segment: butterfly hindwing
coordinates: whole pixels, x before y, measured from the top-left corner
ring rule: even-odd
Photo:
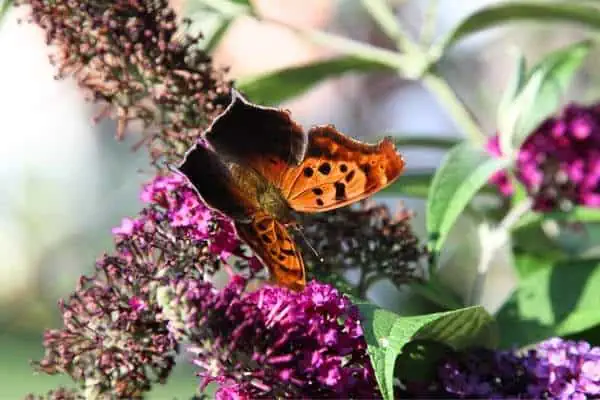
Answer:
[[[293,239],[285,226],[276,220],[271,216],[263,212],[256,213],[251,223],[245,223],[235,222],[236,230],[240,238],[245,241],[268,268],[271,275],[271,279],[280,284],[296,290],[301,290],[305,285],[305,271],[302,257]]]
[[[299,166],[287,170],[282,181],[281,190],[293,210],[304,212],[323,212],[354,203],[371,195],[392,183],[403,171],[404,161],[396,151],[394,144],[389,137],[376,144],[366,144],[350,138],[340,133],[332,126],[319,126],[311,129],[308,135],[309,143],[305,158]]]

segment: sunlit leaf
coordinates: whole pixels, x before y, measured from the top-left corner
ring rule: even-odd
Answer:
[[[560,336],[576,333],[600,324],[600,314],[598,310],[600,306],[600,260],[565,260],[553,262],[539,258],[540,265],[535,267],[532,263],[536,260],[530,258],[527,272],[514,293],[497,314],[497,319],[501,333],[501,345],[504,347],[528,345],[552,336]]]
[[[384,399],[394,399],[393,383],[396,360],[403,350],[404,346],[413,340],[427,340],[439,342],[456,349],[460,349],[470,346],[480,346],[495,347],[497,340],[497,335],[493,319],[481,306],[473,307],[447,312],[408,317],[403,317],[380,308],[372,304],[364,303],[358,305],[361,313],[363,329],[377,380]]]
[[[597,7],[573,1],[557,2],[527,2],[511,1],[492,5],[479,10],[460,22],[440,43],[437,50],[440,55],[449,47],[468,36],[484,30],[511,22],[523,21],[540,22],[554,22],[569,23],[585,26],[592,29],[600,29],[600,13]]]
[[[534,66],[522,86],[522,90],[516,95],[506,114],[508,121],[500,121],[505,130],[500,132],[500,140],[504,144],[503,151],[510,154],[513,149],[517,149],[542,121],[555,112],[562,100],[567,88],[576,72],[589,52],[592,44],[588,41],[583,41],[551,53]]]
[[[459,216],[482,186],[487,182],[494,173],[509,165],[509,160],[493,157],[484,150],[469,143],[463,143],[453,148],[445,157],[435,175],[431,185],[427,202],[427,228],[433,250],[438,252],[444,243],[450,230]]]
[[[376,62],[351,56],[343,56],[334,59],[319,61],[303,65],[281,69],[256,76],[237,79],[236,87],[254,102],[265,105],[275,105],[298,96],[324,80],[350,72],[370,72],[384,70],[389,68]]]

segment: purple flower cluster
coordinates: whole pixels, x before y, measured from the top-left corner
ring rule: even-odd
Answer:
[[[522,354],[509,351],[496,351],[481,349],[476,349],[463,352],[451,352],[440,361],[434,381],[424,385],[406,384],[408,390],[404,393],[410,397],[481,398],[516,398],[527,399],[540,398],[569,399],[600,398],[600,347],[593,347],[588,343],[582,341],[578,342],[554,338],[538,344],[535,349]]]
[[[63,320],[63,328],[47,330],[44,334],[45,358],[33,364],[37,370],[50,374],[66,373],[84,390],[101,394],[109,393],[118,398],[140,398],[144,392],[150,389],[153,382],[165,382],[175,363],[177,344],[165,323],[157,321],[156,316],[161,308],[152,300],[148,289],[159,264],[153,264],[151,269],[133,259],[126,259],[119,256],[105,256],[97,262],[97,273],[90,278],[81,277],[77,290],[68,298],[60,301],[59,306]],[[49,398],[77,398],[61,395],[62,390],[51,394]]]
[[[517,178],[525,187],[534,200],[534,209],[540,211],[567,210],[576,205],[592,207],[600,207],[600,105],[586,106],[571,104],[564,109],[561,114],[546,120],[528,137],[519,150],[515,168]],[[505,172],[499,172],[491,179],[499,188],[503,195],[508,196],[512,195],[514,188]],[[501,155],[497,135],[488,142],[488,150],[495,156]]]
[[[43,359],[35,364],[37,369],[50,374],[61,373],[68,374],[83,387],[96,390],[103,394],[109,393],[119,398],[137,398],[150,388],[153,381],[164,382],[173,367],[178,344],[168,327],[169,321],[159,318],[161,308],[156,300],[156,291],[174,279],[199,280],[223,266],[229,267],[230,257],[243,261],[239,265],[243,266],[255,259],[246,256],[230,221],[205,207],[180,175],[157,176],[144,187],[141,197],[148,204],[136,218],[127,218],[113,231],[116,241],[116,251],[111,255],[105,255],[98,260],[95,274],[90,277],[81,277],[79,286],[69,298],[60,302],[63,324],[63,328],[48,330],[44,336],[45,355]]]
[[[566,341],[559,338],[554,338],[541,343],[537,348],[536,353],[538,361],[534,368],[535,374],[540,382],[539,386],[530,391],[533,397],[544,393],[549,397],[561,399],[583,399],[600,397],[600,347],[592,347],[589,343],[582,341]]]
[[[200,38],[186,34],[177,17],[168,0],[113,0],[109,1],[69,0],[18,0],[16,4],[29,6],[29,20],[44,29],[48,45],[52,46],[52,61],[58,71],[57,78],[72,76],[96,104],[103,106],[96,119],[110,116],[118,121],[117,137],[121,138],[132,121],[142,121],[144,138],[138,145],[146,145],[153,163],[163,170],[162,160],[172,163],[180,161],[186,149],[193,144],[212,121],[229,103],[230,82],[226,79],[224,70],[213,66],[210,56],[201,50],[198,45]]]
[[[253,256],[248,256],[236,234],[231,220],[221,214],[210,209],[202,202],[183,176],[175,173],[165,176],[158,176],[143,186],[140,198],[145,203],[153,206],[136,219],[124,218],[120,226],[113,229],[113,233],[119,241],[140,233],[150,224],[154,224],[158,221],[165,221],[177,237],[188,239],[198,245],[206,245],[210,254],[223,263],[227,263],[231,256],[235,256],[251,267],[253,273],[262,269],[262,264]]]
[[[244,293],[245,280],[236,276],[224,289],[217,291],[208,283],[195,280],[175,282],[162,308],[170,321],[170,327],[176,336],[185,335],[197,344],[190,349],[204,386],[212,381],[221,385],[216,397],[221,399],[266,398],[380,398],[370,363],[357,309],[348,299],[332,286],[313,281],[300,293],[279,287],[265,286],[253,293]]]

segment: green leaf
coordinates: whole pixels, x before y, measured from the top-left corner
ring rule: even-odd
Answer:
[[[526,279],[533,274],[537,273],[541,270],[550,268],[558,261],[563,258],[559,253],[542,254],[538,254],[526,252],[518,252],[515,256],[515,262],[514,266],[520,280]]]
[[[396,370],[395,377],[398,378],[403,382],[408,382],[429,383],[438,379],[438,373],[439,363],[441,359],[451,354],[452,350],[450,347],[444,344],[432,341],[415,340],[408,343],[403,347],[402,352],[398,357],[396,363]]]
[[[221,22],[212,33],[209,37],[205,35],[205,44],[202,48],[209,54],[213,52],[220,42],[229,28],[233,20],[229,19],[226,19],[221,21]]]
[[[566,212],[562,211],[540,212],[530,212],[524,220],[519,222],[516,227],[519,229],[531,225],[537,225],[544,221],[551,220],[562,221],[595,223],[600,222],[600,209],[581,206],[576,206],[571,210]]]
[[[186,6],[191,9],[208,11],[212,13],[217,14],[227,19],[231,19],[246,15],[253,15],[255,11],[250,0],[188,0]]]
[[[427,219],[426,223],[433,251],[440,251],[451,228],[459,216],[481,187],[488,181],[492,174],[509,165],[509,160],[492,157],[485,150],[468,143],[462,143],[451,150],[445,157],[435,175],[430,188],[427,204]]]
[[[583,41],[551,53],[542,60],[532,69],[522,90],[514,100],[507,114],[513,117],[506,123],[508,131],[499,133],[501,136],[508,135],[510,139],[504,139],[505,142],[511,144],[510,148],[506,147],[507,150],[517,149],[542,121],[555,111],[560,104],[562,98],[574,75],[590,51],[591,42]]]
[[[370,356],[378,383],[384,399],[394,399],[393,383],[396,360],[406,344],[413,340],[429,340],[443,343],[456,349],[460,349],[471,346],[495,346],[497,340],[493,318],[480,306],[473,307],[447,312],[410,317],[401,317],[395,314],[368,303],[357,304],[360,310],[362,319],[362,325]]]
[[[393,377],[396,357],[400,352],[402,347],[402,343],[396,343],[391,337],[394,324],[400,317],[396,314],[378,307],[369,303],[358,303],[357,305],[360,311],[361,317],[361,324],[367,344],[367,348],[375,374],[378,385],[384,399],[394,399]]]
[[[202,0],[188,0],[185,4],[183,14],[193,22],[187,32],[193,35],[201,33],[204,40],[199,42],[199,47],[208,53],[213,52],[220,42],[229,28],[232,22],[238,17],[253,12],[249,2],[245,0],[217,0],[210,3]]]
[[[436,54],[441,55],[451,46],[460,40],[470,35],[495,26],[517,21],[548,22],[557,22],[578,24],[594,29],[600,29],[600,13],[597,8],[571,1],[569,2],[507,2],[486,7],[474,13],[465,19],[444,38],[437,47]]]
[[[442,307],[446,310],[451,310],[458,309],[464,306],[464,305],[460,298],[442,283],[436,275],[432,275],[426,282],[420,283],[414,283],[410,284],[410,289],[424,298],[435,304]]]
[[[443,138],[436,136],[411,136],[399,134],[388,134],[388,136],[392,136],[397,147],[422,147],[436,149],[447,150],[459,144],[461,140],[458,138]]]
[[[522,53],[517,53],[516,67],[512,77],[501,98],[498,108],[498,114],[497,118],[498,122],[498,128],[500,133],[507,132],[500,136],[500,147],[502,154],[510,154],[511,145],[510,141],[511,135],[507,134],[512,131],[514,123],[513,119],[516,118],[512,114],[514,109],[513,104],[515,99],[522,89],[526,81],[526,60]]]
[[[369,72],[387,69],[385,65],[376,62],[351,56],[344,56],[294,67],[285,68],[257,76],[238,79],[236,86],[250,99],[254,102],[265,105],[275,105],[299,95],[326,79],[350,72]]]
[[[362,6],[371,16],[381,29],[392,41],[396,42],[403,39],[403,34],[400,28],[400,25],[394,13],[387,0],[361,0]]]
[[[586,222],[600,222],[600,209],[581,206],[576,206],[573,210],[566,213],[560,213],[560,215],[565,215],[565,219],[573,221]],[[558,219],[556,213],[550,213],[549,217],[553,217]]]
[[[402,175],[391,185],[380,191],[377,195],[391,195],[421,198],[426,198],[428,194],[430,185],[435,171],[419,172],[414,172],[408,171]]]
[[[480,346],[493,348],[497,345],[498,337],[494,320],[482,306],[475,306],[457,310],[423,316],[409,318],[413,319],[412,324],[419,320],[425,322],[417,332],[411,336],[411,339],[428,340],[432,340],[446,344],[457,350],[475,346]],[[399,320],[397,324],[403,321]]]
[[[496,315],[501,332],[501,347],[522,346],[537,342],[551,336],[561,336],[577,333],[600,324],[600,296],[600,259],[557,261],[545,268],[538,267],[537,271],[529,273],[519,284],[517,289]]]
[[[4,18],[12,6],[13,6],[14,0],[2,0],[1,4],[0,5],[0,28],[1,26],[1,25],[4,20]]]

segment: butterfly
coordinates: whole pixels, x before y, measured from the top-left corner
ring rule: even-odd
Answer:
[[[376,144],[363,143],[338,132],[333,125],[314,126],[306,133],[299,124],[293,121],[289,111],[256,105],[248,101],[237,90],[231,89],[231,103],[213,122],[203,135],[208,146],[198,143],[189,149],[182,162],[176,169],[185,176],[205,203],[233,220],[239,238],[246,242],[269,271],[272,281],[298,291],[305,287],[306,278],[303,258],[287,227],[299,226],[293,213],[317,213],[331,210],[357,202],[391,184],[402,173],[405,164],[389,137]]]

